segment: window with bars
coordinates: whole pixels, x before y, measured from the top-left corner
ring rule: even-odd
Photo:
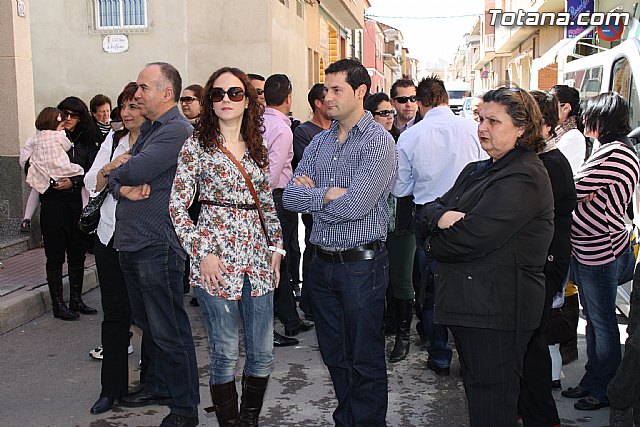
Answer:
[[[147,28],[148,24],[147,15],[147,0],[95,0],[96,30],[123,29],[134,29]]]

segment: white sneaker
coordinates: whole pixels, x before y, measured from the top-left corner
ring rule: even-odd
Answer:
[[[89,352],[90,356],[95,359],[102,360],[103,358],[103,348],[104,347],[100,346]],[[133,345],[130,342],[127,350],[128,354],[132,354],[134,351]]]
[[[89,353],[91,357],[98,360],[102,360],[103,358],[103,347],[101,346],[98,347],[90,351]]]

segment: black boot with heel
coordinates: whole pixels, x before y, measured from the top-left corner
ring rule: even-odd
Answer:
[[[396,299],[396,319],[398,327],[394,347],[389,357],[389,362],[394,363],[404,360],[408,355],[410,348],[410,333],[411,321],[413,316],[412,307],[413,305],[411,300],[400,300]]]
[[[46,271],[48,286],[52,302],[52,309],[54,317],[65,321],[78,319],[79,315],[67,307],[63,299],[63,293],[62,270],[57,270],[55,271]]]
[[[205,408],[205,412],[215,412],[220,427],[235,427],[239,426],[238,395],[236,389],[235,380],[222,384],[210,384],[210,389],[213,405],[209,408]]]
[[[70,267],[69,270],[69,278],[71,293],[69,307],[73,311],[88,315],[97,313],[96,309],[86,305],[82,299],[82,293],[84,272],[84,268]]]

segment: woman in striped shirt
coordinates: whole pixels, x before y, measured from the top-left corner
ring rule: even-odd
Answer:
[[[571,236],[572,245],[571,276],[579,289],[580,299],[587,322],[586,332],[588,360],[585,367],[586,371],[578,386],[562,391],[563,397],[580,398],[573,406],[580,410],[592,410],[610,406],[605,394],[608,383],[615,373],[621,359],[619,335],[615,311],[615,302],[619,276],[629,259],[629,237],[624,220],[624,214],[640,176],[639,160],[626,135],[630,130],[628,121],[629,113],[628,103],[618,93],[608,92],[589,99],[584,112],[585,135],[597,139],[600,145],[592,154],[574,176],[578,201],[573,217]]]

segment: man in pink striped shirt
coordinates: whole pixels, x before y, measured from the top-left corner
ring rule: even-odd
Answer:
[[[291,110],[292,100],[292,87],[289,78],[283,74],[274,74],[266,80],[264,88],[265,101],[267,105],[264,115],[264,137],[268,144],[271,187],[274,201],[283,232],[283,244],[285,248],[289,248],[292,239],[297,239],[296,229],[297,213],[284,209],[282,202],[282,193],[293,173],[291,163],[293,156],[293,134],[291,130],[291,121],[288,116]],[[275,304],[278,316],[283,324],[286,336],[294,336],[301,332],[310,330],[314,325],[300,319],[297,311],[288,273],[289,256],[285,256],[280,268],[280,282],[275,294]],[[274,346],[296,345],[299,340],[281,336],[274,332]]]

